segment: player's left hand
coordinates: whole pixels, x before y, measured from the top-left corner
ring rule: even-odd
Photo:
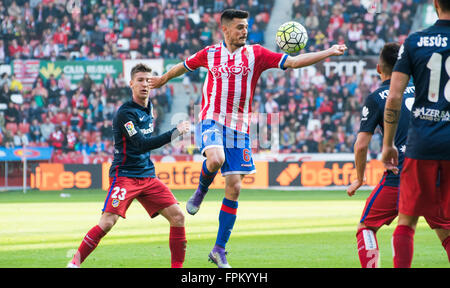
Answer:
[[[189,133],[191,128],[191,123],[188,121],[181,121],[177,126],[178,131],[181,135]]]
[[[344,54],[347,49],[347,46],[345,44],[341,44],[341,45],[336,44],[329,48],[332,56],[340,56]]]
[[[392,146],[383,146],[382,153],[382,158],[381,160],[384,166],[387,170],[391,170],[395,175],[397,175],[399,171],[398,167],[398,151],[396,147]]]
[[[166,83],[163,80],[162,76],[151,76],[149,79],[149,87],[152,89],[156,89],[161,87]]]

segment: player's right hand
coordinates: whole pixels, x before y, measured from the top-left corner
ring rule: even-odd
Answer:
[[[350,197],[354,195],[358,189],[362,186],[365,181],[361,181],[357,179],[356,180],[352,182],[352,183],[347,189],[347,193]]]
[[[347,49],[347,48],[345,44],[336,44],[329,48],[332,56],[340,56],[344,54]]]
[[[397,166],[398,166],[398,151],[396,147],[392,146],[383,146],[382,151],[382,156],[381,160],[385,168],[386,169],[391,171],[396,175],[398,174],[399,170]]]
[[[163,80],[162,76],[151,76],[149,79],[149,87],[152,89],[156,89],[161,87],[165,84]]]
[[[191,128],[191,123],[188,121],[182,121],[177,125],[177,129],[180,134],[181,135],[189,133]]]

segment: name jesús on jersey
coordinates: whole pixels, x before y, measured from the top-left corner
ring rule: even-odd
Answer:
[[[410,35],[401,46],[394,71],[401,72],[411,76],[416,88],[416,95],[410,118],[410,122],[406,147],[406,154],[408,158],[428,160],[450,160],[450,82],[449,78],[450,72],[450,20],[438,20],[435,24],[428,28]]]

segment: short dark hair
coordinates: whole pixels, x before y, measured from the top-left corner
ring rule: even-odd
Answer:
[[[142,63],[139,63],[132,68],[131,73],[131,79],[133,79],[136,73],[141,72],[147,72],[151,73],[152,71],[152,69],[146,65]]]
[[[380,54],[380,65],[383,73],[387,75],[391,75],[396,62],[398,57],[398,53],[401,46],[397,43],[392,42],[390,43],[386,43],[382,49],[382,50]]]
[[[442,10],[448,12],[450,12],[450,1],[448,0],[438,0],[439,5]]]
[[[227,9],[222,12],[220,21],[222,25],[225,22],[231,21],[235,18],[243,19],[247,19],[249,17],[249,13],[246,11],[234,9]]]

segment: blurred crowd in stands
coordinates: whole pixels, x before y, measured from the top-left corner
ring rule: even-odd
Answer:
[[[206,45],[216,43],[222,39],[219,27],[220,12],[226,8],[236,8],[250,11],[248,43],[265,44],[264,33],[271,15],[275,0],[86,0],[72,1],[79,5],[69,6],[65,0],[2,0],[0,4],[0,63],[9,64],[15,59],[76,60],[97,60],[155,58],[183,60]],[[129,98],[130,92],[123,78],[112,79],[107,77],[102,84],[94,84],[88,73],[74,88],[63,75],[45,80],[37,76],[31,89],[25,89],[16,76],[3,73],[0,78],[0,145],[6,147],[50,145],[62,153],[101,154],[113,155],[111,118],[115,110]],[[262,113],[280,112],[280,147],[283,152],[351,152],[359,122],[360,107],[366,95],[379,84],[378,78],[364,75],[355,75],[347,77],[302,74],[296,77],[293,72],[271,72],[258,83],[252,110]],[[424,0],[383,1],[382,13],[368,13],[358,0],[296,0],[291,8],[293,20],[305,24],[310,38],[305,53],[325,49],[336,43],[347,43],[349,55],[377,55],[385,42],[402,41],[408,35],[417,6]],[[151,91],[156,110],[156,131],[165,114],[170,111],[174,96],[173,86]],[[25,101],[21,105],[11,100],[18,92]],[[187,109],[192,117],[192,108],[200,99],[195,99]],[[189,76],[193,81],[200,80],[194,74]]]

